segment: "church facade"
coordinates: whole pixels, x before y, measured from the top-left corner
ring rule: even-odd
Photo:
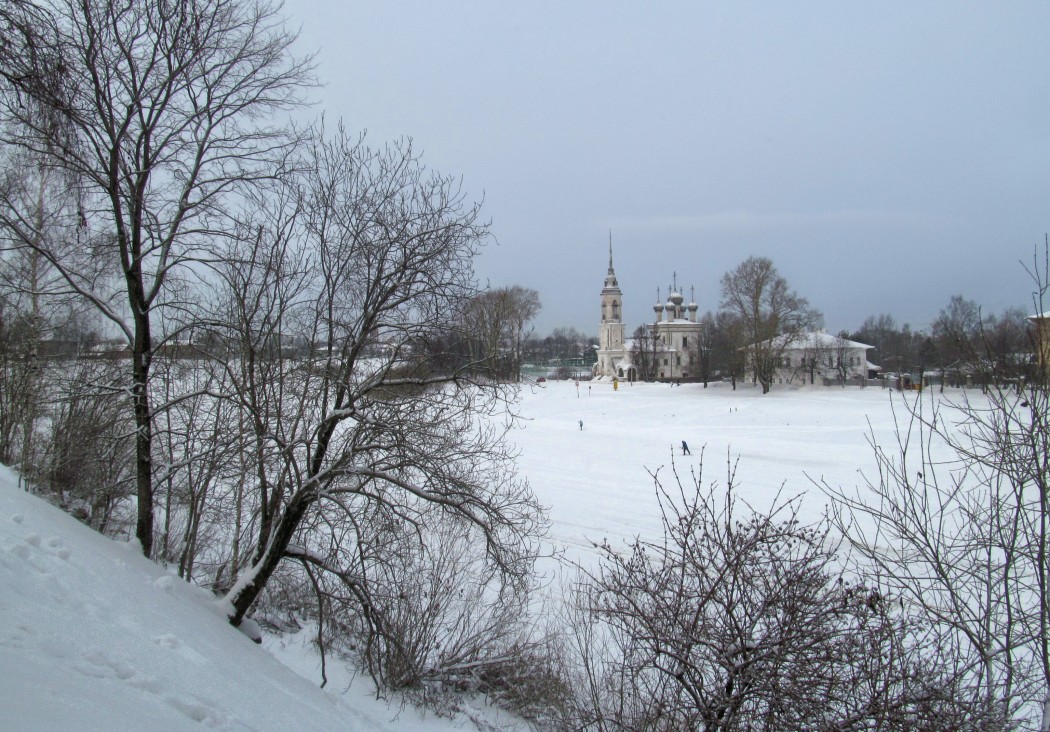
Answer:
[[[616,379],[633,381],[646,376],[660,380],[674,380],[687,379],[697,376],[698,348],[702,325],[697,322],[697,304],[692,300],[686,305],[674,278],[665,304],[657,291],[657,302],[653,307],[655,320],[646,331],[646,337],[639,340],[625,338],[625,325],[623,321],[623,297],[614,271],[612,249],[610,241],[609,265],[601,295],[601,314],[597,360],[593,368],[593,376],[597,379]]]

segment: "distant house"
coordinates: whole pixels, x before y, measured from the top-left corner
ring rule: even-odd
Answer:
[[[772,351],[778,355],[779,361],[775,378],[775,383],[790,384],[843,383],[870,378],[881,369],[867,360],[867,351],[874,347],[869,345],[819,331],[814,331],[788,336],[780,336],[772,341]]]

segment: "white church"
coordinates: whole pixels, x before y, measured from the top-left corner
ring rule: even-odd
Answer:
[[[702,325],[696,321],[698,306],[694,300],[686,305],[675,280],[670,287],[666,303],[658,301],[653,307],[655,316],[652,331],[655,340],[650,344],[636,344],[625,338],[625,327],[622,317],[622,294],[617,281],[613,264],[612,247],[610,242],[608,271],[601,294],[601,315],[597,360],[593,368],[593,377],[599,379],[635,381],[640,377],[640,368],[634,359],[651,358],[653,375],[660,380],[673,380],[686,379],[697,375],[697,348]],[[643,348],[648,352],[644,356],[638,352]]]
[[[698,349],[702,326],[697,319],[698,306],[693,299],[686,305],[675,278],[670,286],[667,301],[661,303],[658,289],[653,322],[649,330],[653,338],[645,343],[637,343],[625,337],[621,291],[615,274],[610,241],[608,272],[601,293],[601,317],[597,358],[591,375],[597,380],[613,380],[634,381],[642,378],[647,365],[651,378],[663,381],[687,380],[699,376]],[[862,381],[881,369],[867,360],[867,352],[872,346],[820,332],[797,333],[791,340],[777,345],[780,361],[775,377],[775,383],[792,384],[835,383]]]

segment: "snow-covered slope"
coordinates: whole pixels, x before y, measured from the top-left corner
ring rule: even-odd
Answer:
[[[225,622],[210,595],[183,582],[141,556],[136,546],[108,540],[47,503],[18,489],[13,473],[0,465],[0,730],[176,730],[205,728],[227,730],[406,730],[463,729],[448,720],[421,717],[417,712],[367,698],[366,684],[344,696],[344,684],[331,695],[299,676]],[[309,669],[309,651],[299,652],[282,644],[283,652]]]

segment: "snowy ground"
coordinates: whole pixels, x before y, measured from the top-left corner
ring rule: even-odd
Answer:
[[[225,623],[212,598],[143,559],[134,546],[103,539],[62,512],[19,490],[10,471],[0,466],[0,728],[25,730],[240,729],[438,730],[472,728],[468,717],[478,717],[501,729],[509,724],[490,709],[469,710],[455,720],[439,719],[370,698],[370,684],[330,665],[328,691],[318,689],[318,662],[305,637],[267,639],[262,650]],[[887,445],[894,444],[894,403],[902,416],[901,396],[882,389],[783,389],[764,396],[754,387],[637,385],[614,391],[610,383],[551,382],[523,393],[519,408],[527,419],[512,435],[521,452],[519,467],[552,515],[551,541],[571,559],[589,561],[591,540],[655,536],[660,529],[650,470],[669,482],[672,465],[687,479],[706,447],[704,482],[724,481],[727,455],[738,462],[739,495],[760,509],[767,507],[783,483],[786,497],[803,493],[803,519],[817,520],[827,502],[806,475],[845,487],[861,486],[875,465],[867,434]],[[688,441],[693,456],[681,456],[680,441]]]
[[[39,730],[318,730],[383,731],[462,730],[470,721],[423,717],[415,710],[375,700],[365,679],[354,680],[330,663],[330,694],[291,670],[317,678],[318,659],[304,637],[266,639],[268,653],[227,624],[210,595],[187,584],[142,557],[136,545],[112,541],[96,533],[54,507],[18,489],[13,473],[0,465],[0,729],[27,732]],[[480,710],[477,715],[496,718],[492,711]]]
[[[656,537],[661,525],[650,471],[657,472],[665,487],[673,487],[673,468],[687,487],[703,458],[703,484],[726,482],[727,459],[737,463],[737,495],[759,510],[768,508],[780,490],[783,498],[801,495],[801,520],[812,523],[820,519],[828,502],[810,478],[849,490],[866,487],[864,475],[874,475],[874,454],[868,440],[871,436],[886,448],[896,445],[895,419],[906,420],[905,401],[916,397],[880,388],[781,387],[763,396],[760,388],[719,383],[710,385],[622,384],[616,392],[610,382],[561,382],[540,384],[522,397],[522,414],[529,418],[513,436],[521,452],[519,467],[552,517],[551,540],[572,560],[586,560],[593,540],[623,541],[637,536]],[[681,441],[689,444],[692,456],[682,456]],[[961,400],[963,392],[954,390],[945,397]],[[922,399],[938,398],[928,392]]]

